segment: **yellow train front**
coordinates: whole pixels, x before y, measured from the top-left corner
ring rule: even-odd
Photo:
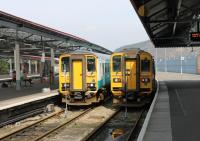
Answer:
[[[143,51],[139,49],[132,49],[130,50],[126,50],[119,52],[112,53],[110,65],[111,73],[111,90],[113,97],[113,104],[117,105],[136,106],[141,106],[143,105],[153,97],[156,88],[155,71],[154,60],[151,54],[147,52]]]
[[[109,68],[109,64],[110,56],[102,54],[90,52],[91,51],[76,51],[78,52],[67,53],[69,54],[64,54],[59,57],[59,93],[61,94],[62,98],[62,102],[67,102],[68,105],[90,105],[90,104],[98,102],[105,99],[106,94],[107,94],[105,89],[109,87],[110,73]]]

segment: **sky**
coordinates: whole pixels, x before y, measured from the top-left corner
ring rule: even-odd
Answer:
[[[100,45],[113,51],[114,50],[122,46],[147,40],[149,39],[143,26],[135,12],[129,0],[55,0],[0,0],[0,10],[31,21],[59,30],[72,34],[85,39],[96,44]]]

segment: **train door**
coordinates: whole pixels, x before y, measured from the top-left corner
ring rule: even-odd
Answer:
[[[83,67],[82,69],[83,64],[82,60],[73,60],[72,63],[73,70],[72,75],[73,79],[73,83],[72,87],[73,85],[73,90],[82,90],[83,88],[83,73],[82,75],[83,69],[82,71]]]
[[[126,69],[126,85],[127,91],[134,90],[136,90],[136,71],[137,73],[136,68],[137,70],[136,63],[136,59],[126,59],[125,62],[126,62],[125,67],[126,65],[125,71]]]

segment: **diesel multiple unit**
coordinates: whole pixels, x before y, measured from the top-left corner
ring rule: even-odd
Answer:
[[[137,103],[148,97],[152,97],[154,93],[156,88],[155,71],[154,60],[151,54],[147,52],[143,51],[139,49],[133,49],[129,50],[123,50],[119,52],[114,52],[111,56],[92,52],[88,51],[78,51],[66,54],[61,55],[59,59],[59,92],[69,105],[86,105],[103,100],[111,93],[113,100],[113,104],[128,104]]]

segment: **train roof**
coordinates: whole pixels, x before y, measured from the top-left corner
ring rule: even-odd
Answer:
[[[86,54],[84,55],[92,54],[97,56],[98,57],[106,59],[104,60],[110,59],[110,55],[99,53],[91,51],[85,50],[78,50],[68,53],[67,53],[60,55],[63,56],[67,54]]]
[[[113,53],[124,53],[128,55],[129,56],[130,56],[134,58],[135,56],[135,59],[138,54],[144,52],[142,53],[146,53],[152,56],[150,53],[140,49],[141,48],[121,48],[123,49],[119,49]]]

